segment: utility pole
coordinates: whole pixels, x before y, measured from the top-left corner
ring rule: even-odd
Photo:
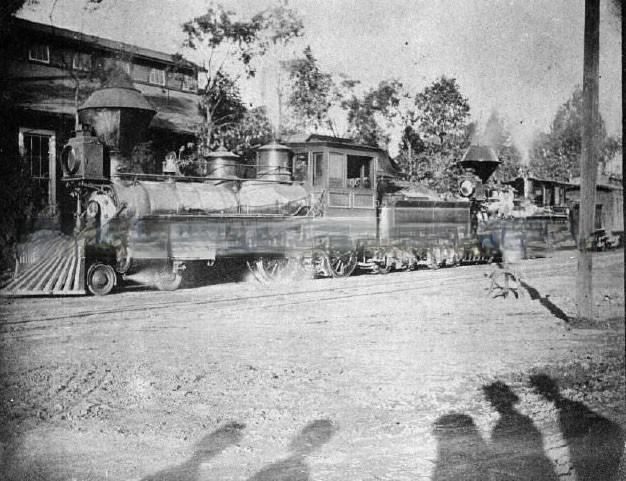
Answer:
[[[579,319],[593,320],[592,269],[592,260],[590,248],[590,242],[594,226],[597,167],[599,152],[599,141],[598,137],[599,115],[598,108],[599,96],[598,92],[599,74],[599,0],[585,0],[584,53],[583,88],[583,113],[580,198],[578,248],[577,299],[578,303],[577,314]]]

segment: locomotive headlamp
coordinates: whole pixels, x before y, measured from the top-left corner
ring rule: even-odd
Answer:
[[[63,169],[67,175],[73,175],[77,173],[80,166],[80,161],[72,145],[66,145],[63,150],[61,156],[61,161]]]
[[[474,193],[475,189],[475,184],[470,179],[466,179],[461,182],[461,183],[459,187],[459,191],[460,195],[464,197],[468,197],[472,195]]]

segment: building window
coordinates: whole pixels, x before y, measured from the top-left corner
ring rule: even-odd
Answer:
[[[92,60],[91,55],[83,53],[76,53],[73,58],[72,66],[74,70],[81,71],[91,71],[92,67]]]
[[[318,186],[323,185],[323,177],[325,168],[324,167],[324,155],[321,151],[313,154],[314,163],[313,174],[313,185]]]
[[[54,189],[55,175],[55,133],[52,131],[19,128],[19,149],[27,170],[34,182],[38,187],[42,198],[46,200],[49,205],[54,206],[56,201],[56,193]]]
[[[183,75],[182,85],[182,89],[186,91],[196,91],[197,89],[197,80],[194,76],[188,75],[184,74],[186,75]]]
[[[345,187],[345,170],[344,168],[346,155],[340,153],[330,152],[329,155],[329,183],[329,187]]]
[[[49,64],[50,62],[50,53],[48,45],[34,45],[29,48],[28,52],[28,56],[29,60]]]
[[[347,181],[348,187],[355,188],[371,188],[371,172],[370,165],[372,159],[368,157],[354,156],[348,156],[347,161]]]
[[[305,152],[296,154],[293,158],[292,175],[294,181],[299,181],[303,182],[307,181],[309,176],[308,169],[308,153]]]
[[[150,71],[149,78],[149,83],[165,86],[165,71],[161,69],[152,68]]]
[[[131,75],[131,63],[127,61],[122,61],[118,60],[117,63],[118,68],[129,75]]]

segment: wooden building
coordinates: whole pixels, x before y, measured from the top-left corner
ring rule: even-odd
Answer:
[[[153,162],[167,151],[177,149],[180,145],[192,140],[203,119],[199,110],[198,75],[200,67],[177,56],[61,28],[14,18],[3,25],[1,61],[4,73],[3,83],[3,124],[0,151],[3,162],[17,162],[21,154],[34,181],[39,183],[48,206],[43,215],[53,219],[63,192],[60,185],[61,170],[58,161],[60,150],[74,132],[76,110],[94,89],[122,82],[140,91],[157,112],[150,125],[149,146],[141,155],[153,158]]]
[[[596,199],[594,227],[595,231],[600,231],[609,236],[617,236],[623,239],[624,227],[624,211],[623,186],[622,179],[614,176],[599,173],[596,185]],[[574,214],[577,218],[580,202],[580,177],[573,179],[567,195],[571,203]]]
[[[526,199],[538,207],[551,210],[556,213],[565,212],[568,207],[567,191],[572,185],[571,183],[558,181],[550,179],[543,179],[531,176],[523,176],[504,183],[511,186],[515,189],[516,199]]]

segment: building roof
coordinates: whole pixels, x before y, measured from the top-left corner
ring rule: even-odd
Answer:
[[[613,179],[611,177],[602,175],[603,176],[598,176],[596,183],[596,188],[600,190],[623,190],[623,183],[619,181],[610,181]],[[580,176],[575,178],[573,178],[569,184],[571,190],[580,190],[581,180]]]
[[[163,96],[158,86],[140,84],[136,86],[153,108],[157,109],[157,114],[153,118],[151,127],[189,135],[195,134],[204,120],[199,110],[197,98],[191,94],[180,92],[170,92],[169,96]],[[70,79],[59,79],[52,81],[45,81],[31,82],[36,88],[22,89],[15,93],[15,103],[18,108],[29,110],[63,115],[74,116],[76,111],[74,100],[74,89]],[[95,83],[82,90],[79,100],[79,105],[82,105],[92,91],[98,87]]]
[[[563,186],[569,186],[574,185],[570,182],[562,181],[553,179],[549,179],[532,176],[529,175],[525,177],[521,176],[516,177],[516,178],[501,182],[510,185],[521,181],[528,180],[534,181],[542,183],[548,183],[559,184]]]
[[[117,52],[123,52],[131,55],[135,58],[162,62],[170,65],[197,70],[203,70],[200,66],[183,58],[182,61],[178,55],[158,51],[129,44],[54,26],[38,23],[15,17],[10,21],[13,27],[21,30],[25,30],[36,33],[67,40],[100,49]]]

